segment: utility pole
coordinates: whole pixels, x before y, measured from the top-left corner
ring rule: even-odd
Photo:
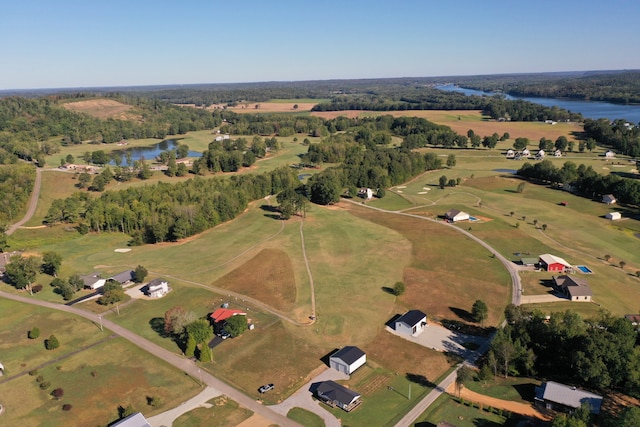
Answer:
[[[98,317],[100,324],[100,328],[102,332],[103,330],[102,319],[102,315],[99,315]]]

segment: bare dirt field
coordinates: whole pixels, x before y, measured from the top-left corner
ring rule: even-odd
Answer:
[[[241,104],[236,107],[228,108],[228,109],[237,113],[250,113],[281,112],[300,112],[309,111],[318,103],[294,102],[265,102],[263,103],[245,103]],[[298,105],[298,108],[294,108],[294,105]]]
[[[576,140],[576,134],[583,131],[582,125],[578,123],[558,123],[554,125],[538,122],[499,122],[483,117],[480,111],[457,110],[448,111],[442,110],[423,110],[378,112],[358,110],[348,111],[314,112],[311,115],[329,119],[341,116],[352,118],[366,116],[391,115],[395,117],[407,116],[424,118],[435,123],[448,126],[458,134],[466,135],[468,130],[472,129],[476,134],[483,136],[491,136],[494,132],[503,135],[506,131],[511,138],[524,137],[536,143],[542,137],[556,141],[559,136],[564,135],[570,140]]]
[[[296,287],[292,264],[285,252],[277,249],[264,249],[253,258],[237,269],[224,276],[215,282],[214,286],[232,290],[255,298],[279,310],[287,310],[292,309],[296,299]]]
[[[140,121],[142,118],[138,115],[131,112],[134,107],[109,99],[92,99],[90,100],[77,101],[61,104],[67,109],[76,112],[85,113],[97,118],[102,119],[110,118],[124,120],[131,120]]]

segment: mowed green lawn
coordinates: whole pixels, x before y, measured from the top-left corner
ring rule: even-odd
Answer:
[[[168,409],[198,393],[203,387],[179,371],[139,349],[123,339],[115,337],[107,330],[101,331],[98,326],[84,319],[50,310],[0,299],[0,310],[3,314],[3,321],[0,325],[0,347],[6,375],[0,379],[0,394],[5,411],[2,417],[4,425],[39,426],[71,426],[104,425],[118,419],[118,406],[130,405],[147,415],[153,415]],[[54,333],[60,343],[60,348],[50,351],[44,349],[44,340]],[[31,340],[27,338],[27,331],[34,326],[40,327],[41,337]],[[62,388],[65,394],[59,401],[49,395],[55,388]],[[147,405],[147,397],[158,397],[162,403],[156,407]],[[38,376],[51,385],[43,390],[37,381]],[[71,411],[62,411],[63,404],[71,405]],[[36,369],[37,373],[33,376],[26,373]]]
[[[515,415],[513,419],[507,419],[504,415],[500,415],[494,412],[492,413],[459,402],[454,398],[447,394],[442,394],[416,421],[416,425],[423,426],[435,426],[441,422],[447,422],[458,427],[501,426],[516,427],[521,420],[521,417]]]

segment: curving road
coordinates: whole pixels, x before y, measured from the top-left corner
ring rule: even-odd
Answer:
[[[20,227],[32,218],[35,213],[36,208],[40,193],[42,179],[41,178],[42,168],[36,168],[36,176],[33,189],[30,197],[29,204],[27,211],[22,219],[8,227],[7,231],[4,233],[7,235],[11,235]]]
[[[299,424],[261,404],[201,369],[192,361],[169,351],[123,327],[116,324],[100,315],[92,313],[70,306],[66,306],[12,294],[0,291],[0,297],[20,302],[39,306],[61,311],[76,315],[102,325],[142,349],[181,370],[190,376],[219,391],[243,406],[281,426],[299,427]]]

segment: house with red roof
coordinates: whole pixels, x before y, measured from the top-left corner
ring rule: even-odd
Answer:
[[[225,321],[233,316],[240,315],[246,316],[246,312],[241,310],[224,308],[217,308],[210,316],[213,322],[217,324]]]

